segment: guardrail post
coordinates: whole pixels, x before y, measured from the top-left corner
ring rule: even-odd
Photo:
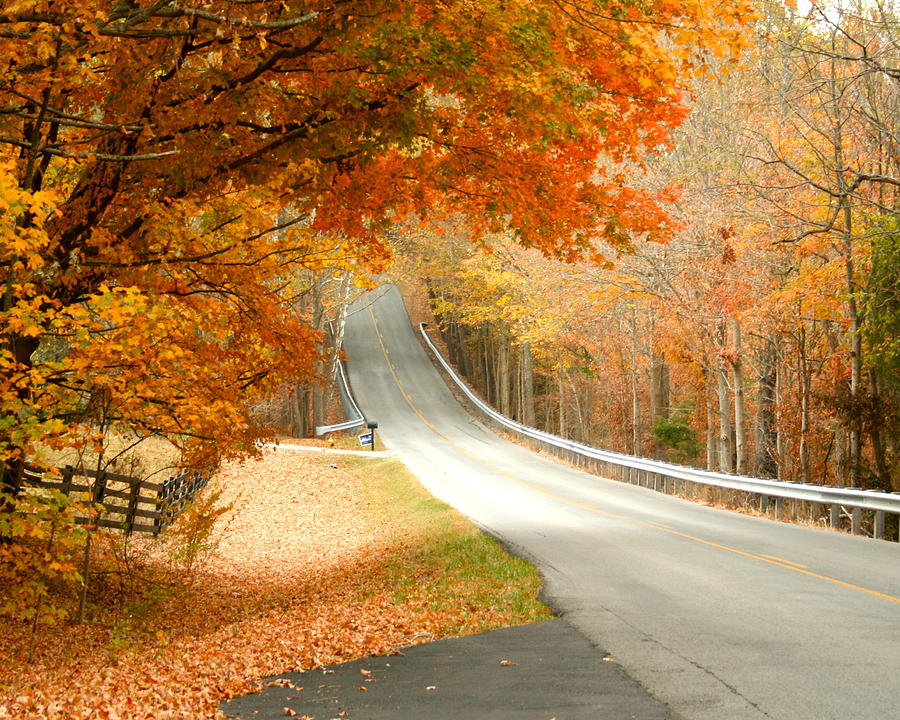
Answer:
[[[830,508],[829,521],[829,526],[836,529],[840,527],[841,521],[841,506],[837,503],[833,503]]]
[[[861,526],[862,509],[858,507],[853,507],[851,514],[851,533],[855,535],[861,534],[862,531]]]
[[[775,497],[775,519],[779,521],[783,520],[784,498],[780,497]]]
[[[759,509],[761,513],[766,514],[768,513],[770,499],[769,496],[763,494],[759,496]]]
[[[885,512],[880,510],[875,511],[874,526],[874,537],[877,539],[883,539],[885,532]]]

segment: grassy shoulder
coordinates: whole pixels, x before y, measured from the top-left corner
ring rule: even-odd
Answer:
[[[77,626],[64,622],[41,629],[35,663],[23,661],[29,628],[27,621],[0,625],[0,719],[124,717],[160,720],[217,717],[220,700],[256,690],[262,677],[393,652],[409,644],[545,619],[550,612],[535,599],[541,583],[535,571],[425,491],[403,466],[393,460],[285,450],[268,451],[262,459],[225,467],[206,491],[220,494],[219,505],[234,507],[216,520],[216,537],[185,566],[182,542],[191,537],[190,526],[154,539],[134,538],[125,546],[117,535],[95,540],[94,568],[101,574],[91,578],[89,623]],[[71,599],[73,589],[57,588]]]
[[[381,524],[392,523],[397,527],[398,551],[386,564],[385,568],[396,602],[424,602],[437,611],[446,612],[448,622],[440,634],[456,635],[543,620],[551,617],[550,610],[537,599],[542,583],[536,569],[528,562],[512,555],[495,539],[479,530],[462,515],[430,494],[402,464],[393,459],[370,460],[353,458],[346,461],[366,474],[365,490],[374,517]]]

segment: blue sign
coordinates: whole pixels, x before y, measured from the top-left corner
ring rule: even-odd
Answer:
[[[365,433],[359,435],[358,439],[361,446],[371,445],[374,444],[373,437],[373,433]]]

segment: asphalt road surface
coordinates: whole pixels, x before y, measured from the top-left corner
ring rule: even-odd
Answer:
[[[900,545],[779,523],[707,507],[575,470],[498,437],[457,403],[418,341],[395,288],[385,285],[357,302],[349,315],[345,342],[351,385],[365,414],[379,423],[378,432],[389,450],[405,463],[430,490],[537,564],[545,580],[545,599],[589,639],[606,650],[647,690],[689,720],[805,720],[900,719]]]

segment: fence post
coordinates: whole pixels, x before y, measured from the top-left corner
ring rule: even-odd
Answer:
[[[131,485],[127,510],[125,518],[125,526],[124,528],[126,535],[131,535],[134,523],[139,497],[141,482],[137,480]]]
[[[68,496],[71,490],[71,488],[75,471],[74,467],[66,465],[62,471],[62,482],[61,491],[64,495]]]
[[[99,472],[95,480],[92,496],[92,503],[97,504],[102,503],[105,494],[107,481],[107,472],[104,470]],[[97,528],[104,510],[103,508],[93,507],[91,510],[92,524],[94,528]]]

